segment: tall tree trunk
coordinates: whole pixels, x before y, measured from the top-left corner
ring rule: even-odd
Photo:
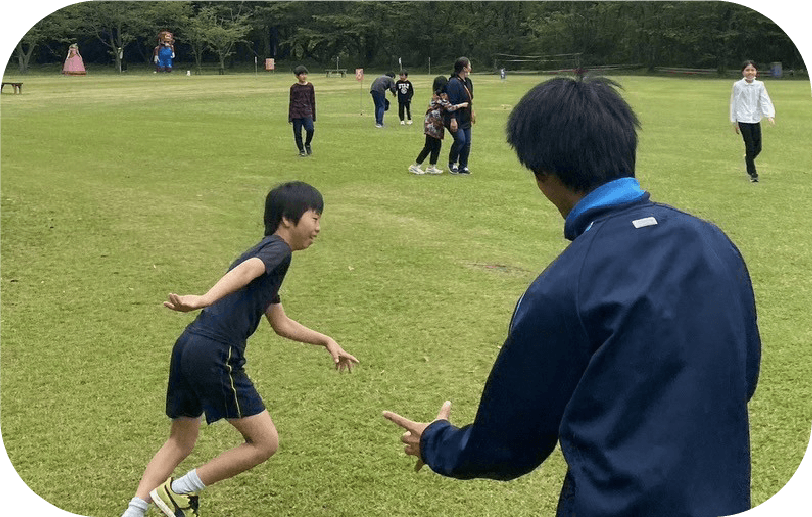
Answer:
[[[29,65],[30,59],[37,44],[31,44],[26,52],[24,51],[22,41],[17,44],[16,51],[18,62],[20,74],[25,75],[29,72]]]

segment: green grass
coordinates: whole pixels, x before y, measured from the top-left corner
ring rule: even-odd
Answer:
[[[566,466],[558,451],[534,473],[513,482],[453,481],[424,471],[415,476],[399,442],[400,431],[379,416],[387,408],[421,421],[431,419],[445,399],[454,401],[453,423],[470,422],[516,301],[530,281],[565,247],[562,221],[504,142],[504,123],[512,106],[539,78],[474,76],[478,118],[471,161],[472,177],[416,177],[405,172],[422,146],[421,115],[432,77],[414,76],[416,125],[399,127],[394,109],[387,113],[387,128],[375,130],[367,81],[311,76],[317,92],[318,113],[313,157],[299,159],[286,118],[290,74],[203,76],[137,74],[126,76],[25,76],[24,95],[2,95],[2,279],[2,399],[2,435],[9,457],[23,480],[44,499],[68,511],[89,516],[118,515],[131,497],[145,465],[165,438],[169,426],[163,411],[169,350],[190,316],[170,313],[159,305],[168,292],[201,292],[220,276],[232,259],[262,236],[262,203],[270,186],[298,178],[318,186],[327,201],[317,245],[296,255],[281,293],[288,315],[334,337],[363,363],[352,375],[336,375],[324,350],[281,340],[265,324],[248,343],[248,369],[280,430],[281,450],[268,463],[206,491],[202,504],[207,515],[402,516],[436,513],[439,504],[443,515],[502,516],[552,515]],[[749,184],[743,168],[743,144],[726,121],[731,80],[620,77],[626,96],[643,120],[637,174],[652,197],[715,222],[735,240],[748,262],[757,296],[764,353],[759,387],[751,404],[754,504],[772,497],[795,472],[808,442],[812,416],[811,245],[808,202],[812,196],[811,105],[807,82],[770,81],[767,86],[778,110],[778,127],[765,127],[760,184]],[[178,474],[240,441],[225,423],[204,429],[195,452]]]

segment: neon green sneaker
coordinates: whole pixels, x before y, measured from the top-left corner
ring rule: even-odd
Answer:
[[[195,492],[184,494],[178,494],[172,490],[171,485],[174,478],[170,477],[165,482],[155,489],[150,492],[150,496],[155,504],[163,513],[166,517],[199,517],[198,508],[198,497]]]

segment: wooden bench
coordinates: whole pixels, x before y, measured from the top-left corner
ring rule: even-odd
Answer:
[[[0,87],[0,92],[2,92],[2,90],[7,84],[11,85],[15,94],[21,94],[21,91],[23,83],[19,82],[2,82],[2,84]]]
[[[345,77],[347,73],[347,69],[331,69],[333,70],[327,69],[329,70],[324,70],[326,71],[326,75],[329,79],[332,75],[340,75],[341,78]]]

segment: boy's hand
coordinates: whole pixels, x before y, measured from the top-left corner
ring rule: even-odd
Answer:
[[[196,295],[178,295],[173,293],[169,293],[168,300],[163,302],[164,306],[172,310],[179,312],[190,312],[207,306],[207,304],[203,301],[202,296]]]
[[[347,371],[351,373],[353,365],[359,364],[359,361],[354,357],[348,353],[333,340],[329,339],[325,345],[328,351],[332,357],[337,370],[342,371],[346,368]]]
[[[427,423],[420,423],[409,420],[395,413],[384,411],[383,416],[387,419],[400,426],[407,431],[402,435],[401,440],[405,445],[405,454],[418,457],[415,467],[415,472],[418,472],[424,465],[421,454],[420,447],[420,442],[424,431],[429,424]],[[434,421],[441,420],[450,420],[451,402],[447,400],[443,405]]]

